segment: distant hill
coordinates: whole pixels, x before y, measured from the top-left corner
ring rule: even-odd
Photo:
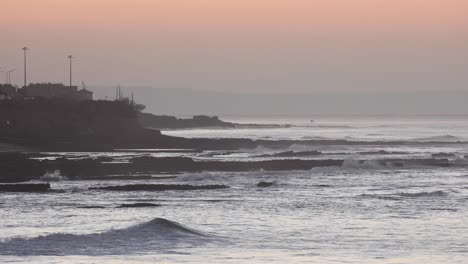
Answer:
[[[283,115],[300,116],[325,115],[468,115],[468,106],[466,102],[468,91],[428,92],[374,92],[332,93],[290,94],[257,94],[217,92],[186,89],[164,89],[145,87],[123,88],[124,94],[129,97],[132,91],[137,102],[146,105],[146,112],[162,115],[182,116],[205,115],[224,116],[228,115],[267,116]],[[115,93],[115,87],[90,87],[95,93],[96,98],[112,97]]]

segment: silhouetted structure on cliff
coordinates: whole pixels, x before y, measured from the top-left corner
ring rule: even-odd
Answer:
[[[66,86],[60,83],[35,83],[24,87],[20,90],[21,94],[26,97],[45,98],[50,99],[54,98],[59,99],[63,99],[79,101],[93,100],[93,92],[85,89],[78,90],[78,86]]]
[[[5,100],[3,99],[8,99],[18,97],[18,88],[10,84],[0,84],[0,99]]]
[[[115,147],[122,146],[145,139],[150,133],[153,138],[161,134],[156,130],[152,131],[143,129],[138,122],[137,111],[132,104],[118,101],[74,101],[54,99],[33,98],[35,99],[5,100],[0,101],[0,138],[3,142],[16,143],[32,146],[52,146],[56,145],[85,146],[111,145]]]

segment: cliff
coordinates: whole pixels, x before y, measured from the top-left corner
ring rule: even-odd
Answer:
[[[48,99],[33,99],[29,100],[0,100],[0,140],[4,142],[41,147],[45,146],[49,147],[65,145],[76,147],[82,146],[86,147],[95,146],[101,149],[105,144],[115,147],[132,145],[150,139],[157,139],[161,134],[158,130],[149,131],[142,128],[138,122],[137,112],[132,105],[124,102],[110,101],[85,101],[79,102],[66,100]]]

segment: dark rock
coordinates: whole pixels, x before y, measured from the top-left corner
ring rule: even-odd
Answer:
[[[270,160],[266,161],[244,162],[221,162],[217,161],[209,162],[198,162],[199,166],[205,171],[256,171],[260,170],[271,171],[302,170],[309,170],[315,167],[319,167],[340,166],[343,164],[343,160],[309,160],[289,159],[284,160]]]
[[[120,191],[156,191],[179,190],[184,191],[197,190],[206,190],[221,189],[230,188],[225,185],[203,185],[199,186],[191,185],[166,184],[136,184],[134,185],[108,186],[104,187],[92,187],[88,189],[95,190]]]
[[[313,185],[313,187],[322,188],[329,188],[333,186],[326,184],[316,184],[318,185]]]
[[[166,116],[164,115],[160,116],[147,113],[139,113],[138,118],[140,124],[144,127],[162,129],[182,129],[187,128],[210,127],[235,127],[236,124],[229,122],[224,122],[214,115],[213,117],[202,115],[195,116],[191,119],[187,119],[177,118],[173,116]]]
[[[263,187],[261,188],[268,187],[269,187],[273,185],[275,183],[273,182],[262,182],[264,181],[260,182],[257,184],[257,187]]]
[[[78,102],[60,99],[45,99],[38,98],[29,100],[1,100],[0,105],[0,123],[5,124],[0,126],[0,139],[7,138],[8,142],[48,149],[62,148],[75,149],[92,149],[94,144],[97,148],[104,149],[108,146],[119,147],[119,145],[130,145],[142,140],[147,142],[151,139],[146,137],[147,133],[139,124],[137,118],[137,112],[132,104],[118,101],[84,101]],[[158,138],[155,130],[151,137],[153,141]]]
[[[387,160],[382,160],[378,161],[381,165],[386,166],[402,167],[409,166],[426,166],[445,167],[449,167],[450,163],[448,159],[385,159]]]
[[[50,190],[50,184],[46,183],[41,183],[39,184],[0,184],[0,192],[46,192]]]
[[[44,165],[40,161],[31,159],[33,157],[29,154],[17,153],[0,153],[0,182],[5,183],[12,183],[25,182],[34,179],[36,179],[45,174],[47,170],[46,170]]]
[[[373,151],[363,152],[359,152],[359,154],[364,155],[400,155],[407,154],[404,152],[391,152],[383,150],[378,150],[380,151]]]
[[[157,207],[161,206],[160,204],[146,203],[135,203],[131,204],[122,204],[117,207],[118,208],[132,208],[149,207]]]
[[[284,151],[286,152],[282,152],[273,154],[269,154],[258,156],[261,157],[299,157],[314,156],[321,155],[322,153],[318,151],[303,151],[299,152],[289,151]]]
[[[136,170],[149,170],[161,172],[168,172],[191,171],[198,171],[200,170],[198,165],[193,159],[184,157],[169,157],[159,158],[149,157],[143,156],[145,157],[140,157],[134,158],[130,160],[132,164],[130,165]]]
[[[102,209],[106,207],[103,206],[81,206],[77,208],[84,209]]]
[[[435,153],[431,155],[434,158],[444,158],[455,157],[456,155],[452,153]]]

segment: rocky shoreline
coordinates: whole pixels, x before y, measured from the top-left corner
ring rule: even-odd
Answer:
[[[4,172],[0,176],[0,183],[17,183],[40,179],[49,172],[60,171],[60,176],[70,180],[101,180],[130,179],[136,180],[141,179],[164,179],[176,177],[172,174],[196,172],[211,172],[218,171],[229,172],[307,170],[318,167],[344,166],[345,160],[341,159],[317,159],[313,160],[295,159],[285,159],[250,161],[221,161],[215,160],[199,161],[186,157],[161,157],[141,156],[131,158],[124,162],[109,157],[87,158],[71,158],[65,157],[53,159],[44,154],[38,153],[2,153],[0,157],[0,171]],[[374,161],[382,166],[404,167],[410,165],[446,167],[450,166],[449,160],[441,158],[429,158],[425,159],[384,159]],[[357,160],[355,165],[365,164],[365,160]]]
[[[96,101],[72,102],[60,100],[33,99],[35,100],[5,100],[0,103],[0,147],[11,149],[26,149],[37,152],[54,151],[58,152],[79,151],[113,151],[117,149],[183,149],[206,150],[226,150],[253,149],[259,147],[274,149],[286,149],[293,145],[306,145],[310,146],[325,145],[361,145],[376,146],[442,144],[458,144],[467,142],[435,142],[375,141],[369,142],[341,140],[255,140],[244,138],[232,139],[204,138],[186,138],[167,136],[157,129],[149,129],[145,127],[167,127],[180,128],[198,126],[217,126],[227,128],[235,128],[241,126],[265,126],[263,125],[243,125],[221,121],[217,117],[197,116],[191,119],[178,119],[174,117],[158,116],[140,113],[132,103],[117,101]],[[150,121],[141,122],[141,116],[145,116]]]

